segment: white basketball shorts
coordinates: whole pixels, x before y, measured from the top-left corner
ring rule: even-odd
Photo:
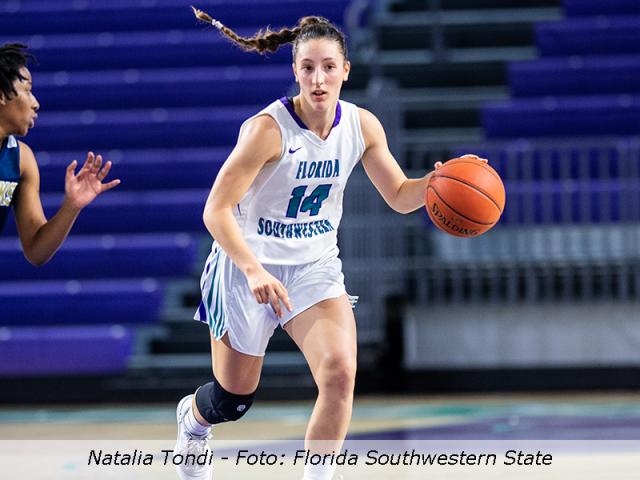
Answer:
[[[264,264],[265,269],[281,282],[287,290],[293,309],[291,313],[282,304],[283,318],[278,318],[270,304],[259,304],[249,287],[245,276],[215,242],[207,261],[201,279],[202,300],[193,319],[207,323],[216,339],[220,339],[227,333],[231,345],[236,351],[255,356],[263,356],[270,338],[278,325],[283,326],[294,317],[319,302],[346,294],[341,260],[337,256],[337,248],[315,262],[299,265],[274,265]]]

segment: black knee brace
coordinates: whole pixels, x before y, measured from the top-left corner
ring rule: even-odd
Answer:
[[[202,386],[197,390],[195,399],[198,410],[204,419],[211,424],[216,424],[240,419],[248,410],[251,406],[255,396],[255,392],[247,395],[237,395],[226,391],[214,377],[214,381]]]

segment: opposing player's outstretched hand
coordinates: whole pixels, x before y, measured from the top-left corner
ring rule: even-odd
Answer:
[[[261,269],[261,271],[247,275],[248,284],[256,299],[261,304],[270,304],[278,318],[282,318],[283,312],[281,302],[291,312],[293,309],[288,296],[288,292],[281,282],[264,269]]]
[[[90,203],[100,194],[115,187],[120,183],[120,179],[116,179],[107,183],[103,183],[113,164],[109,161],[102,165],[102,155],[94,156],[94,152],[89,152],[86,160],[79,172],[75,175],[75,170],[77,165],[77,161],[73,160],[66,169],[65,188],[65,192],[68,200],[75,207],[79,209],[83,208]]]
[[[488,163],[488,159],[481,158],[474,154],[466,154],[462,156],[457,158],[474,158],[480,160],[481,162]],[[436,170],[442,167],[444,163],[439,161],[435,163],[434,168]]]

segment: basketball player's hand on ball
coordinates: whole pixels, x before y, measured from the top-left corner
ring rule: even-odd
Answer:
[[[283,314],[282,307],[282,303],[290,313],[293,309],[289,299],[287,290],[282,283],[263,268],[261,268],[254,273],[249,273],[246,275],[249,286],[259,304],[270,304],[274,312],[278,318],[282,318]]]
[[[90,203],[100,194],[115,187],[120,183],[120,179],[116,179],[107,183],[103,183],[113,164],[109,161],[102,165],[102,155],[95,156],[93,152],[89,152],[86,160],[79,172],[75,175],[75,170],[77,165],[77,161],[73,160],[66,170],[65,187],[66,198],[74,208],[81,209]]]
[[[471,158],[476,159],[484,163],[488,163],[488,160],[486,159],[481,158],[476,155],[472,154],[466,154],[458,158]],[[444,165],[443,162],[437,161],[434,166],[435,170],[439,169],[440,168]]]
[[[498,173],[489,165],[487,160],[474,155],[466,155],[436,165],[434,170],[429,175],[425,196],[425,207],[430,219],[437,228],[453,236],[469,238],[479,236],[491,229],[499,220],[504,210],[506,194],[504,185]]]

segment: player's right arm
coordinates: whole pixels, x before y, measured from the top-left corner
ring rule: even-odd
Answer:
[[[111,161],[102,166],[102,157],[89,152],[83,166],[76,176],[75,171],[77,164],[75,160],[67,167],[65,179],[65,195],[62,205],[54,216],[49,221],[45,216],[39,194],[40,177],[38,167],[33,152],[25,143],[19,141],[20,155],[20,172],[21,178],[14,207],[17,228],[25,256],[33,265],[42,265],[52,257],[66,239],[81,210],[100,194],[115,187],[121,182],[117,179],[107,183],[103,183],[111,167]]]
[[[233,210],[239,203],[262,168],[269,162],[277,161],[281,154],[281,133],[274,119],[267,115],[261,115],[248,122],[241,131],[237,144],[219,172],[207,200],[203,215],[204,223],[211,234],[234,263],[246,276],[248,283],[258,302],[262,304],[271,303],[277,315],[282,316],[280,301],[291,311],[292,310],[285,287],[263,267],[249,247],[233,214]]]
[[[14,209],[17,229],[25,257],[32,265],[40,266],[47,262],[55,253],[66,238],[79,213],[79,209],[73,208],[68,202],[64,202],[58,213],[49,222],[45,216],[39,194],[40,179],[38,167],[33,152],[25,143],[19,141],[20,155],[20,166],[21,180],[18,189]]]

